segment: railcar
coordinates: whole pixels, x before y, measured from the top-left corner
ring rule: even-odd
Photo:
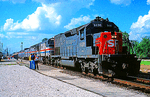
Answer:
[[[28,60],[29,54],[29,48],[25,48],[24,51],[24,59],[27,60]]]
[[[121,76],[134,75],[138,74],[140,67],[140,61],[138,61],[135,55],[127,53],[127,47],[123,47],[122,44],[122,34],[123,33],[119,32],[119,29],[114,23],[109,21],[108,18],[104,19],[100,17],[95,17],[97,18],[91,21],[91,22],[76,28],[70,30],[64,33],[61,33],[55,36],[54,37],[54,55],[51,55],[51,64],[73,67],[77,68],[87,73],[91,72],[95,74],[93,75],[100,74],[106,75],[110,77],[115,76]]]
[[[18,52],[16,52],[11,56],[14,58],[18,60]]]
[[[39,55],[38,53],[39,60],[45,64],[47,64],[45,63],[49,64],[49,60],[50,56],[54,54],[54,38],[50,38],[50,39],[44,41],[40,43],[39,44]]]
[[[20,58],[24,58],[24,50],[22,50],[18,52],[18,57]]]
[[[49,63],[50,56],[54,54],[54,38],[50,38],[50,39],[44,41],[36,44],[28,48],[24,48],[26,49],[20,51],[19,53],[18,51],[18,57],[24,59],[28,59],[31,53],[32,54],[37,54],[38,58],[40,59],[38,60],[44,63]]]
[[[49,58],[52,54],[53,56],[54,51],[53,47],[54,49],[54,38],[50,38],[50,39],[44,41],[30,47],[29,49],[30,49],[28,53],[30,53],[27,55],[33,54],[37,54],[39,61],[43,62],[44,63],[49,63]]]

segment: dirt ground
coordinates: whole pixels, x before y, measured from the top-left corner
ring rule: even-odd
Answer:
[[[141,65],[140,67],[140,71],[146,73],[150,73],[150,65]]]

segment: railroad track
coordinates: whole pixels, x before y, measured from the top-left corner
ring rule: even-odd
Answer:
[[[150,79],[150,73],[141,73],[143,72],[139,73],[136,77],[142,77],[140,78]]]
[[[122,87],[122,86],[128,88],[132,89],[139,90],[145,93],[150,93],[150,79],[147,79],[139,77],[129,76],[125,78],[108,78],[101,76],[97,75],[97,76],[92,75],[94,74],[89,74],[83,73],[84,75],[92,77],[98,79],[105,81],[111,82],[111,83],[119,85]]]
[[[125,78],[113,78],[105,77],[98,75],[94,76],[94,74],[90,73],[86,74],[85,72],[82,72],[82,75],[85,76],[90,77],[104,81],[111,82],[113,84],[120,85],[122,87],[126,87],[128,89],[132,89],[141,91],[145,93],[148,93],[149,95],[150,91],[150,79],[147,77],[150,76],[150,74],[145,74],[147,75],[142,74],[142,73],[138,75],[144,75],[142,76],[144,77],[140,76],[141,77],[135,76],[129,76]],[[61,73],[65,73],[73,75],[73,72],[78,73],[74,71],[64,71]],[[54,67],[63,69],[63,67],[51,65],[52,66]],[[66,69],[65,66],[64,68]]]
[[[149,95],[150,91],[150,77],[149,79],[150,74],[142,73],[141,73],[137,76],[129,76],[125,78],[112,78],[104,77],[99,75],[93,76],[95,75],[91,73],[85,74],[87,73],[83,72],[82,73],[78,71],[73,68],[70,68],[62,67],[54,65],[49,65],[54,67],[57,68],[63,69],[65,70],[61,73],[66,73],[71,75],[75,75],[83,77],[88,77],[104,81],[111,82],[113,84],[120,85],[122,87],[126,87],[128,89],[132,89],[141,91],[145,93],[148,93]]]
[[[150,93],[150,86],[149,82],[150,78],[148,81],[148,79],[146,80],[142,78],[137,78],[133,77],[135,78],[131,80],[132,79],[122,79],[114,78],[113,82],[111,83],[119,84],[128,88],[132,89],[139,90],[146,93]],[[149,83],[146,83],[147,82]]]

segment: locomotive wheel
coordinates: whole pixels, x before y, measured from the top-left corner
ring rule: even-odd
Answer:
[[[85,71],[85,67],[83,63],[80,63],[81,71],[84,72]]]
[[[76,69],[80,71],[82,71],[80,64],[81,65],[77,60],[75,63],[75,65]]]
[[[98,75],[98,69],[94,68],[93,71],[94,76],[96,76],[97,73]]]
[[[54,65],[55,66],[57,66],[57,60],[55,60]]]
[[[114,78],[112,77],[108,77],[108,81],[111,82],[113,82]]]
[[[85,72],[87,75],[89,71],[88,67],[85,67]]]
[[[46,64],[49,64],[47,57],[45,61],[46,61]]]
[[[43,64],[45,64],[45,58],[43,58],[42,61]]]
[[[59,66],[58,60],[56,60],[56,66]]]

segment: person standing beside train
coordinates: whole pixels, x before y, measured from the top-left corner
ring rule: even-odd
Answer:
[[[29,59],[30,65],[29,66],[31,70],[31,58],[32,54],[30,54]]]
[[[31,56],[31,60],[34,60],[35,59],[35,55],[33,53]]]
[[[35,61],[34,59],[35,63],[35,69],[38,69],[39,71],[38,62],[38,57],[36,53],[35,55]]]
[[[35,55],[33,53],[31,56],[31,69],[35,69],[35,61],[34,63]]]

